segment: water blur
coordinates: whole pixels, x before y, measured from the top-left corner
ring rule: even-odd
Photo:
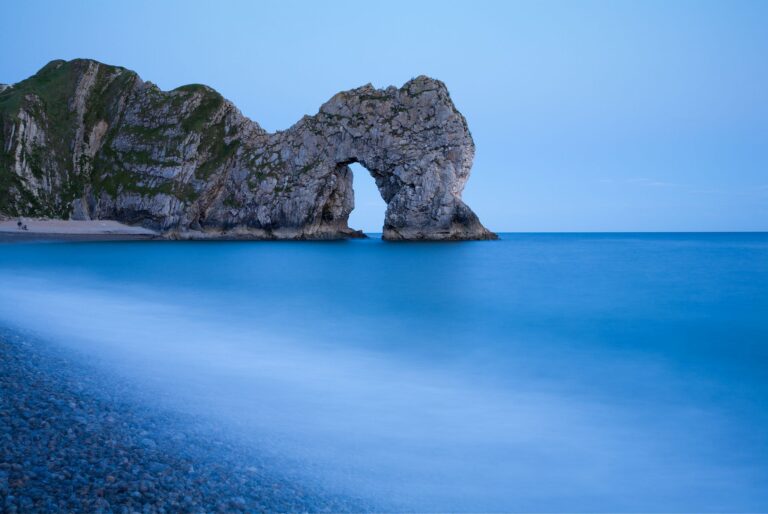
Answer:
[[[363,496],[403,510],[562,511],[759,511],[768,509],[768,266],[768,234],[644,234],[560,235],[506,234],[501,242],[394,244],[376,240],[318,243],[152,243],[60,243],[0,245],[0,323],[34,332],[84,359],[94,359],[147,394],[145,400],[223,425],[234,436],[335,490]]]

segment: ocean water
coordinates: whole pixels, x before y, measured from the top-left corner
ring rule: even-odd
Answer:
[[[145,393],[145,401],[210,420],[248,444],[334,491],[361,496],[390,509],[430,511],[768,511],[768,234],[504,234],[498,242],[401,244],[370,240],[337,242],[157,242],[0,244],[0,324],[33,332],[83,359],[92,359]]]

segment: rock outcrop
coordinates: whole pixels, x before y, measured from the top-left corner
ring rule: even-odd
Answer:
[[[79,59],[71,61],[53,61],[27,80],[0,88],[0,214],[75,219],[112,219],[157,230],[169,237],[321,239],[358,236],[347,224],[354,202],[350,164],[358,161],[372,174],[387,206],[382,237],[393,240],[495,239],[460,198],[471,168],[475,148],[464,117],[457,111],[443,82],[418,76],[399,88],[376,89],[369,85],[335,95],[313,116],[306,116],[288,130],[268,133],[208,86],[188,85],[166,92],[127,69]]]

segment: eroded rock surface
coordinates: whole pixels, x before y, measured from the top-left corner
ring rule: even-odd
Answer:
[[[398,88],[376,89],[369,85],[335,95],[313,116],[306,116],[288,130],[268,133],[215,91],[203,85],[188,85],[166,92],[123,68],[80,59],[71,61],[53,61],[29,79],[0,90],[0,215],[82,219],[112,219],[161,231],[167,237],[325,239],[361,235],[347,226],[354,201],[350,163],[359,162],[372,174],[387,206],[382,237],[392,240],[495,239],[460,198],[471,168],[475,147],[464,118],[456,109],[443,82],[420,76]]]

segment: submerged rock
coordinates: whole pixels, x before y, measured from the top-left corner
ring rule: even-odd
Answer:
[[[362,236],[347,225],[354,203],[350,163],[360,162],[372,175],[387,205],[382,237],[393,240],[495,239],[460,198],[474,158],[474,144],[464,117],[457,111],[443,82],[420,75],[398,88],[375,89],[371,84],[335,95],[313,116],[305,116],[288,130],[268,133],[210,87],[190,84],[166,92],[129,70],[91,60],[52,61],[31,78],[0,90],[0,214],[79,219],[112,219],[157,230],[172,238],[255,238],[318,239]]]

